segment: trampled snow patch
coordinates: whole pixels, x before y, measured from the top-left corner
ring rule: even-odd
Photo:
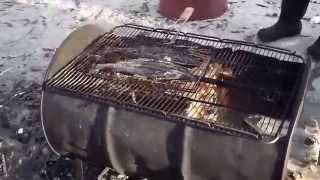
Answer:
[[[85,24],[98,23],[113,26],[131,23],[154,27],[163,28],[171,27],[174,21],[165,19],[157,12],[158,8],[158,0],[15,0],[10,1],[0,1],[0,83],[7,86],[1,86],[1,91],[12,88],[18,81],[23,80],[34,81],[41,83],[44,72],[53,55],[55,50],[60,44],[72,31]],[[279,9],[280,1],[269,1],[267,4],[265,0],[243,1],[238,1],[234,0],[229,2],[229,10],[221,17],[203,21],[189,22],[182,26],[183,31],[225,38],[243,40],[256,42],[255,36],[258,29],[273,24],[279,17],[271,16],[267,14],[279,14]],[[301,54],[304,54],[306,48],[317,36],[320,31],[318,24],[313,24],[308,20],[303,20],[304,29],[301,37],[292,38],[291,40],[271,44],[271,45],[284,47],[296,51]],[[318,170],[312,173],[299,167],[296,160],[304,154],[303,138],[305,137],[305,132],[303,127],[298,127],[294,137],[293,148],[296,153],[295,159],[290,160],[289,168],[293,167],[304,174],[309,173],[316,178]],[[315,79],[312,83],[314,89],[308,93],[307,100],[316,103],[320,104],[320,79]],[[306,16],[307,19],[316,16],[320,7],[316,4],[311,4]],[[257,7],[256,3],[262,4],[267,7]],[[1,104],[0,109],[6,109],[5,105]],[[147,8],[143,7],[144,2]]]

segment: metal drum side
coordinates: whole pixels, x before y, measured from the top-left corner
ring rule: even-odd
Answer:
[[[46,73],[44,77],[44,81],[48,80],[51,77],[57,72],[65,65],[69,62],[85,49],[88,45],[101,35],[109,31],[112,27],[104,27],[97,25],[90,25],[90,24],[79,28],[73,32],[62,42],[60,46],[56,51],[49,65]],[[48,138],[47,131],[44,121],[47,121],[44,117],[44,111],[48,111],[48,106],[50,106],[50,102],[45,101],[51,97],[46,93],[42,92],[41,101],[41,118],[43,130],[47,141],[50,147],[55,153],[59,154],[59,150],[57,150],[53,147],[51,142]]]
[[[45,92],[45,100],[50,111],[44,110],[45,127],[49,127],[47,133],[48,139],[55,150],[62,154],[67,153],[75,154],[96,164],[114,168],[117,172],[126,174],[130,176],[145,176],[155,178],[197,180],[208,180],[212,179],[223,180],[255,179],[268,180],[274,179],[282,169],[277,164],[286,151],[284,144],[268,144],[258,141],[224,134],[186,125],[182,123],[178,123],[111,106],[90,102],[83,99]]]

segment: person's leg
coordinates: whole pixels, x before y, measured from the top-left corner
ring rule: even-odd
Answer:
[[[302,28],[301,19],[305,14],[310,0],[283,0],[282,2],[281,13],[278,22],[272,26],[267,28],[261,29],[258,33],[258,37],[261,41],[268,42],[274,41],[284,37],[287,37],[296,35],[300,33]]]
[[[312,57],[313,55],[314,60],[319,61],[320,61],[320,36],[314,43],[315,44],[311,45],[307,50],[309,55],[310,54]]]

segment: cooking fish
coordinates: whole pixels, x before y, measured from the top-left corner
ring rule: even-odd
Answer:
[[[190,50],[184,47],[179,47],[171,48],[167,47],[151,46],[147,46],[141,45],[139,46],[122,48],[110,47],[104,50],[104,56],[109,58],[104,58],[107,59],[111,59],[108,57],[114,57],[118,56],[118,59],[124,60],[122,59],[126,58],[130,59],[135,58],[141,58],[158,59],[167,61],[176,64],[188,67],[195,67],[200,66],[203,60],[204,59],[197,57],[199,56],[192,56],[192,53],[190,53]],[[107,63],[109,62],[104,62]]]
[[[182,66],[171,63],[172,62],[151,59],[147,58],[139,58],[137,59],[132,59],[128,61],[122,61],[115,63],[97,64],[95,69],[119,73],[134,75],[156,80],[178,80],[176,79],[185,80],[197,81],[196,77],[191,74],[188,69]]]

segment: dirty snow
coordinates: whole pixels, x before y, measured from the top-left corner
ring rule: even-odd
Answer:
[[[18,162],[16,166],[27,166],[34,163],[43,163],[44,158],[35,160],[36,155],[49,156],[40,131],[39,116],[39,96],[33,92],[38,92],[44,72],[57,47],[76,28],[89,23],[96,23],[111,27],[127,23],[133,23],[148,26],[163,28],[172,28],[173,21],[164,18],[157,12],[158,6],[158,0],[22,0],[0,0],[0,107],[0,143],[5,142],[9,144],[13,153],[6,154],[7,161]],[[257,42],[255,35],[259,28],[270,25],[275,22],[279,15],[280,0],[229,0],[229,10],[220,18],[187,23],[181,27],[182,31],[202,34],[226,38]],[[310,81],[311,86],[306,98],[304,112],[295,133],[291,157],[288,168],[295,171],[291,175],[296,178],[311,179],[320,179],[319,167],[308,165],[303,162],[305,152],[304,139],[306,135],[304,128],[309,119],[314,116],[320,122],[320,65],[313,64],[314,70]],[[301,35],[272,43],[270,45],[289,49],[305,56],[305,50],[320,34],[319,14],[320,0],[313,0],[306,15],[303,19],[304,28]],[[14,171],[8,164],[6,168],[7,173],[17,173],[10,179],[39,179],[40,175],[33,175],[24,171]],[[32,142],[37,140],[41,144],[37,146],[25,137],[16,132],[27,132]],[[42,167],[38,167],[33,171],[40,171]]]

